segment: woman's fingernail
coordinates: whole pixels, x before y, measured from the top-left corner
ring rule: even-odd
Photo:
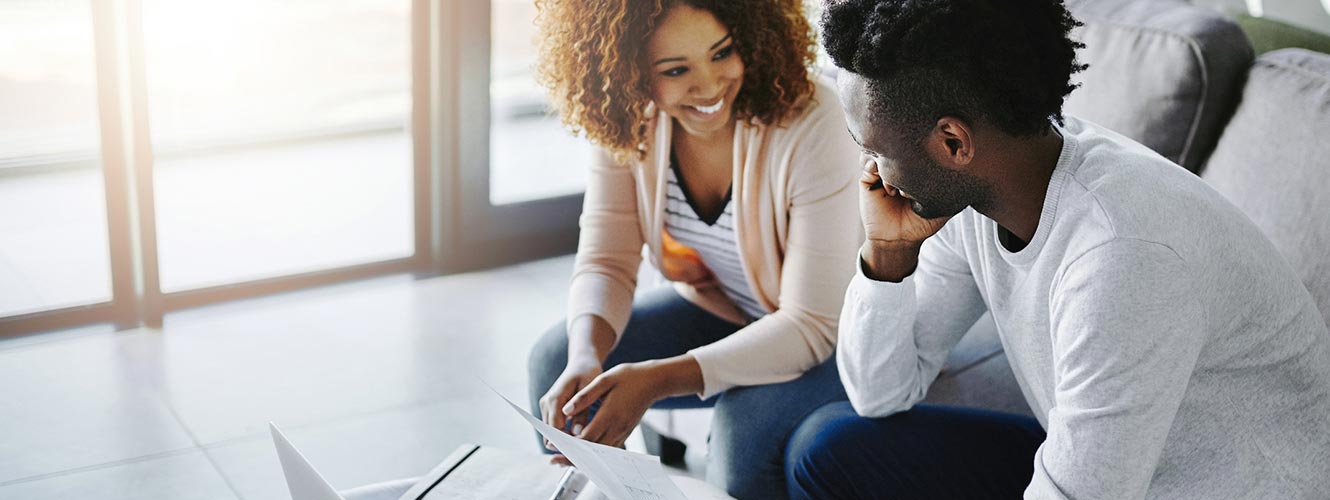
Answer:
[[[573,427],[572,432],[573,430],[573,435],[579,435],[581,434],[584,427],[580,424],[575,424]]]

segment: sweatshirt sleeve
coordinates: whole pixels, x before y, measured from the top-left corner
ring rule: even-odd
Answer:
[[[916,272],[899,283],[875,281],[865,276],[860,260],[857,273],[846,292],[840,323],[841,346],[837,352],[839,372],[852,406],[860,416],[881,417],[907,410],[924,397],[928,388],[938,375],[949,353],[986,309],[967,262],[951,241],[964,221],[959,219],[972,215],[967,210],[951,221],[937,234],[923,243]]]
[[[779,308],[721,340],[689,351],[697,360],[703,372],[704,389],[700,396],[708,398],[731,387],[777,383],[795,379],[831,356],[836,346],[836,325],[845,288],[852,274],[852,265],[861,237],[856,194],[858,166],[858,148],[845,130],[844,120],[833,94],[823,94],[817,112],[810,114],[790,153],[789,178],[784,188],[788,194],[788,226],[780,272]]]
[[[1144,498],[1162,453],[1165,441],[1182,400],[1204,340],[1204,321],[1187,264],[1171,248],[1155,243],[1118,238],[1089,251],[1068,265],[1053,286],[1050,309],[1054,363],[1054,405],[1047,418],[1047,438],[1036,453],[1032,480],[1024,495],[1030,499]]]
[[[615,162],[603,150],[590,170],[582,214],[579,220],[580,230],[578,246],[570,287],[567,311],[567,322],[570,327],[574,320],[584,315],[598,315],[609,323],[617,336],[622,334],[631,313],[638,269],[642,259],[643,239],[638,211],[637,185],[630,167]]]

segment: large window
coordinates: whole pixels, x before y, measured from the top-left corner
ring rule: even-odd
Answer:
[[[574,137],[565,132],[557,117],[547,104],[543,88],[539,87],[535,78],[536,50],[535,5],[531,0],[494,0],[492,8],[491,124],[490,159],[491,180],[490,201],[495,204],[506,204],[584,192],[588,169],[594,150],[588,141]]]
[[[87,3],[13,0],[0,4],[0,316],[5,316],[110,301],[111,293],[104,189],[100,167],[96,78],[91,9]]]
[[[169,310],[387,273],[437,274],[572,250],[590,147],[562,131],[534,81],[534,9],[531,0],[466,1],[436,0],[237,0],[13,0],[0,3],[0,336],[110,320],[121,326],[158,325]]]
[[[202,0],[144,0],[145,62],[154,162],[157,225],[162,289],[167,292],[406,257],[413,253],[410,61],[410,4],[404,1],[354,0],[337,2],[249,0],[221,2]]]

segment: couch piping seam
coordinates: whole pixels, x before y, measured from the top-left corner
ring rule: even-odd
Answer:
[[[1207,100],[1209,96],[1209,70],[1202,55],[1199,45],[1194,38],[1177,33],[1157,28],[1142,26],[1135,26],[1106,20],[1092,16],[1080,18],[1100,25],[1128,31],[1147,32],[1152,34],[1180,40],[1187,45],[1201,70],[1200,97],[1185,140],[1179,153],[1177,163],[1184,166],[1190,154],[1198,130],[1201,117],[1207,110]]]

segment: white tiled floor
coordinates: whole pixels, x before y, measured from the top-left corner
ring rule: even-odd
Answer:
[[[163,329],[115,332],[94,328],[0,341],[0,498],[286,499],[285,487],[265,426],[274,420],[338,488],[424,473],[459,444],[469,442],[535,452],[530,428],[487,393],[477,376],[518,400],[525,401],[527,350],[536,337],[561,317],[572,258],[559,257],[486,272],[419,280],[391,277],[187,311],[169,316]]]
[[[337,488],[423,474],[461,443],[474,443],[536,453],[532,430],[483,387],[480,377],[519,402],[526,400],[527,349],[544,330],[561,319],[573,258],[564,256],[483,272],[420,280],[395,276],[180,312],[167,317],[163,329],[114,332],[104,326],[0,340],[0,498],[218,499],[271,500],[288,498],[265,423],[276,421]],[[1028,415],[992,329],[977,328],[951,353],[948,370],[930,392],[929,401],[944,403],[962,401]],[[690,450],[689,469],[699,476],[706,459]]]

